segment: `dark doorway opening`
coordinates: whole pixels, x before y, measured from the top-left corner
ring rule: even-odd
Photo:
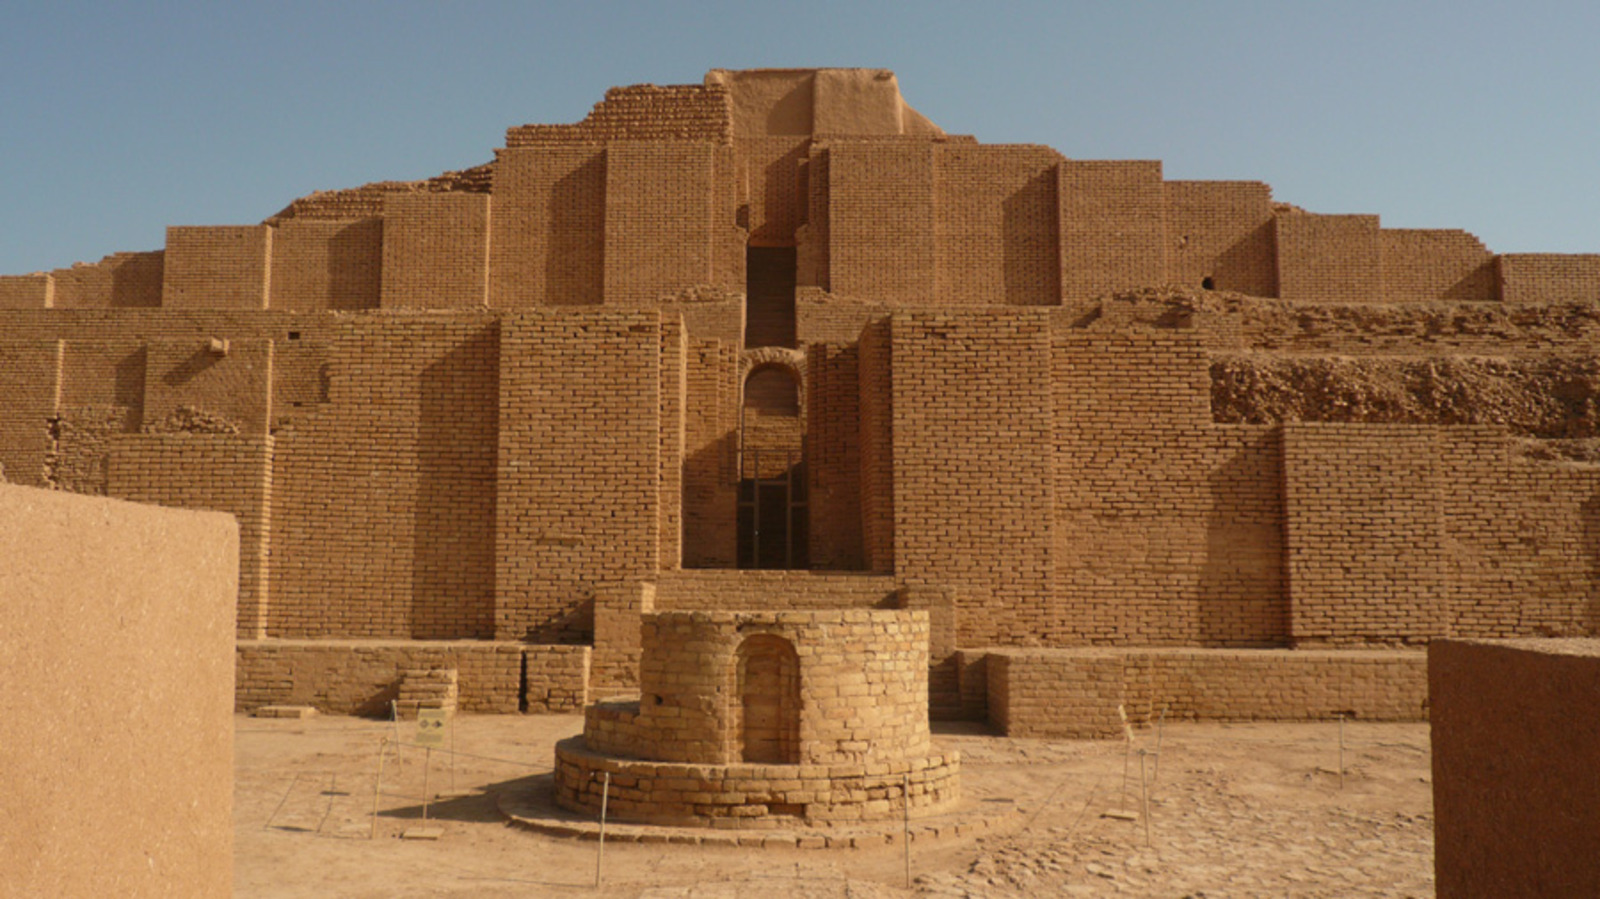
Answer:
[[[746,348],[769,346],[794,348],[796,339],[795,291],[796,287],[796,249],[792,247],[752,247],[747,247],[746,272],[746,319],[744,339]]]
[[[738,506],[738,531],[737,564],[741,569],[803,569],[808,567],[808,506],[806,492],[806,476],[802,453],[780,450],[746,450],[741,455]]]

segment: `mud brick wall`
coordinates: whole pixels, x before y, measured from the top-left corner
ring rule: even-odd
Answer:
[[[457,709],[462,712],[517,713],[521,704],[524,647],[519,644],[469,641],[241,640],[237,646],[235,709],[244,713],[264,705],[309,705],[325,713],[390,717],[390,702],[397,699],[404,670],[447,668],[458,671]],[[547,672],[547,684],[553,685],[560,677]]]
[[[718,341],[695,340],[687,347],[685,384],[686,408],[682,509],[682,566],[686,568],[731,568],[736,564],[737,432],[740,389],[738,347]]]
[[[1213,288],[1264,297],[1277,296],[1276,261],[1271,190],[1264,182],[1195,181],[1166,181],[1163,185],[1167,206],[1167,281],[1191,290],[1203,287],[1206,278],[1211,278]]]
[[[866,568],[862,531],[859,437],[860,429],[858,367],[859,355],[857,347],[813,343],[807,349],[806,463],[808,479],[809,526],[809,560],[814,567],[837,570],[854,570]]]
[[[1593,302],[1600,298],[1600,254],[1507,254],[1496,257],[1501,299],[1508,303],[1568,302]]]
[[[0,570],[4,570],[5,648],[0,654],[0,678],[11,685],[0,727],[0,769],[6,772],[6,823],[0,832],[0,891],[17,896],[228,896],[233,883],[233,717],[231,712],[234,599],[238,566],[235,525],[225,515],[176,511],[0,484]]]
[[[658,513],[659,565],[668,569],[680,567],[683,552],[684,471],[687,440],[688,368],[689,349],[687,333],[680,318],[662,316],[660,324],[660,405],[658,411],[659,443]]]
[[[1512,452],[1516,445],[1495,428],[1441,428],[1438,455],[1434,462],[1440,472],[1444,542],[1437,554],[1442,557],[1443,600],[1448,604],[1448,635],[1471,638],[1592,635],[1600,632],[1600,491],[1600,465],[1520,458]]]
[[[1283,598],[1281,464],[1276,431],[1262,427],[1220,427],[1210,423],[1208,359],[1199,341],[1184,333],[1065,329],[1056,331],[1052,345],[1054,524],[1053,603],[1030,613],[1030,628],[1008,633],[1007,640],[1035,639],[1048,646],[1099,643],[1234,645],[1277,644],[1288,638]]]
[[[829,148],[828,280],[825,284],[832,292],[859,299],[918,304],[927,303],[936,295],[937,243],[935,228],[934,150],[931,144],[907,142],[834,142]]]
[[[302,409],[293,426],[279,431],[274,467],[275,560],[270,635],[287,637],[342,637],[483,638],[493,635],[496,481],[500,349],[499,324],[486,313],[350,319],[327,333],[328,402]]]
[[[489,304],[497,309],[513,309],[545,305],[600,304],[604,280],[607,165],[604,152],[595,146],[502,150],[497,152],[494,173],[493,203],[490,209]]]
[[[688,610],[729,611],[750,610],[773,611],[892,607],[896,587],[894,578],[885,576],[797,571],[729,570],[661,571],[656,578],[654,607],[659,611]]]
[[[1492,255],[1475,236],[1458,230],[1379,229],[1379,240],[1383,302],[1393,303],[1445,301],[1496,301],[1499,295]]]
[[[860,474],[863,544],[867,568],[873,572],[890,573],[896,571],[894,489],[892,345],[888,320],[872,323],[863,330],[858,345],[859,358]]]
[[[1059,200],[1061,295],[1068,300],[1091,298],[1119,290],[1161,282],[1166,271],[1166,203],[1159,161],[1078,161],[1062,161],[1058,168],[1057,196]]]
[[[270,606],[269,561],[272,533],[270,513],[273,495],[272,468],[274,442],[271,436],[241,436],[214,434],[143,434],[117,436],[110,442],[106,492],[121,499],[194,510],[209,510],[232,514],[238,522],[239,557],[237,627],[239,640],[265,636]]]
[[[747,186],[749,242],[757,246],[794,246],[797,230],[805,222],[808,202],[801,180],[801,164],[808,156],[810,140],[806,136],[784,135],[736,139],[735,148],[743,176],[740,180]]]
[[[272,341],[229,339],[225,351],[214,348],[210,341],[164,341],[151,343],[146,351],[143,417],[146,429],[161,430],[181,426],[171,423],[185,406],[219,418],[243,433],[258,435],[267,433],[271,416],[271,391],[274,348]]]
[[[523,647],[524,671],[523,708],[530,713],[577,713],[582,711],[588,702],[591,666],[591,649],[585,646],[539,645]]]
[[[62,344],[54,340],[15,342],[0,339],[0,394],[7,398],[0,406],[0,478],[11,483],[38,486],[45,486],[47,454],[52,450],[51,421],[55,414],[61,375]]]
[[[1292,638],[1299,645],[1333,642],[1365,642],[1443,635],[1449,622],[1443,591],[1443,533],[1441,491],[1446,488],[1437,464],[1440,449],[1434,428],[1401,425],[1309,424],[1284,425],[1283,435],[1287,562]]]
[[[1047,147],[951,145],[936,147],[934,173],[936,188],[934,232],[937,247],[935,277],[936,295],[941,304],[1055,305],[1061,298],[1057,179],[1060,155]]]
[[[490,238],[490,197],[482,194],[454,193],[391,194],[384,201],[381,294],[381,306],[386,309],[479,307],[488,303],[488,273]]]
[[[713,255],[717,244],[713,226],[713,149],[709,144],[675,142],[668,144],[612,143],[606,150],[604,286],[606,304],[635,304],[684,287],[713,283]]]
[[[804,347],[814,344],[852,344],[857,341],[862,331],[871,321],[883,320],[892,310],[892,306],[854,301],[825,294],[814,288],[797,291],[796,304],[796,323],[797,345]]]
[[[384,221],[378,217],[350,221],[287,220],[273,230],[271,242],[270,308],[299,311],[368,309],[379,306],[379,291],[386,236]]]
[[[168,228],[163,270],[162,307],[175,309],[266,309],[269,292],[273,229],[267,226],[177,226]]]
[[[1424,653],[1409,651],[1335,651],[1160,649],[1140,650],[1082,649],[1078,650],[1008,649],[989,651],[986,658],[989,720],[1010,737],[1118,738],[1124,735],[1119,705],[1132,725],[1152,724],[1165,710],[1166,720],[1331,720],[1341,713],[1363,720],[1421,720],[1427,716],[1427,672]]]
[[[831,284],[831,268],[830,261],[831,231],[829,215],[831,196],[831,171],[830,156],[826,146],[813,143],[802,169],[806,189],[805,200],[807,208],[805,224],[796,231],[797,251],[797,281],[799,285],[828,289]]]
[[[788,641],[799,658],[799,763],[813,765],[882,762],[925,756],[930,749],[926,708],[928,619],[926,612],[848,610],[812,612],[660,612],[645,616],[641,629],[640,710],[636,725],[642,756],[653,759],[699,764],[737,763],[742,731],[738,702],[707,702],[706,697],[739,696],[738,663],[740,648],[751,635],[772,635]]]
[[[69,268],[55,270],[51,274],[52,287],[51,306],[61,309],[151,307],[161,306],[164,274],[164,255],[162,251],[113,254],[94,264],[78,263]]]
[[[959,606],[963,646],[1003,642],[1031,635],[1051,589],[1054,490],[1050,444],[1054,435],[1050,383],[1050,333],[1041,313],[899,313],[891,318],[894,540],[895,572],[908,585],[943,585],[954,590]]]
[[[502,322],[494,587],[497,598],[495,633],[500,639],[532,639],[543,643],[587,641],[592,629],[591,597],[596,582],[647,580],[659,564],[661,341],[659,320],[655,312],[544,311],[508,315]]]
[[[52,306],[54,297],[54,280],[52,276],[42,273],[26,275],[10,275],[0,276],[0,309],[40,309]]]
[[[1434,642],[1429,649],[1436,884],[1439,897],[1510,896],[1600,896],[1600,782],[1594,775],[1594,760],[1600,756],[1600,721],[1591,711],[1600,706],[1600,641],[1591,640],[1527,640],[1498,643]]]
[[[664,762],[646,762],[599,754],[573,738],[557,744],[554,800],[560,806],[590,816],[598,816],[605,782],[611,784],[605,798],[607,814],[621,820],[673,826],[693,826],[753,830],[902,818],[938,814],[960,798],[960,755],[953,750],[918,758],[871,764],[711,766]],[[822,836],[805,837],[821,847]]]
[[[665,141],[686,140],[726,143],[733,138],[730,94],[723,84],[702,85],[639,85],[611,88],[582,122],[568,125],[530,124],[508,128],[505,145],[510,148],[538,146],[551,143],[620,141]]]
[[[1381,250],[1379,221],[1376,215],[1321,215],[1289,211],[1275,217],[1278,295],[1285,300],[1308,302],[1374,302],[1382,299]]]

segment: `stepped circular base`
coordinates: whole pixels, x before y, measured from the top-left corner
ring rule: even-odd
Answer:
[[[648,761],[603,755],[590,750],[579,736],[557,743],[553,796],[557,805],[571,811],[599,815],[606,774],[611,774],[606,816],[617,820],[670,826],[738,829],[843,824],[905,816],[908,796],[912,819],[943,812],[959,799],[959,752],[951,751],[895,762],[823,765],[783,765],[761,764],[706,765]]]

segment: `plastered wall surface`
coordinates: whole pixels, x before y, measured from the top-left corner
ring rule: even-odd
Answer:
[[[1439,641],[1429,646],[1428,659],[1435,827],[1435,874],[1439,897],[1469,897],[1498,895],[1589,896],[1600,890],[1600,801],[1592,763],[1600,747],[1600,727],[1589,712],[1600,699],[1600,642],[1590,638],[1493,642]]]
[[[7,893],[22,896],[226,896],[232,889],[233,650],[239,563],[237,525],[225,514],[178,511],[0,484],[0,592],[5,598],[4,640],[0,642],[0,673],[11,686],[0,706],[0,770],[5,771],[6,825],[0,829],[0,879]],[[127,685],[108,697],[107,683]]]
[[[1169,181],[1158,161],[1073,159],[1068,148],[992,144],[941,130],[908,105],[893,74],[878,69],[713,70],[702,84],[615,88],[578,124],[513,126],[487,163],[430,177],[307,194],[262,223],[171,227],[164,248],[0,279],[0,472],[8,482],[233,513],[242,528],[236,634],[249,640],[474,640],[591,647],[596,690],[635,689],[636,625],[647,587],[662,610],[862,609],[895,594],[934,613],[930,686],[935,709],[981,715],[983,699],[954,653],[988,646],[1258,649],[1415,646],[1440,637],[1590,635],[1600,630],[1600,254],[1497,254],[1465,231],[1384,228],[1378,214],[1325,215],[1287,205],[1259,181]],[[765,494],[785,515],[753,523],[754,451],[794,453],[793,482]],[[806,576],[735,571],[756,530],[796,545]],[[777,366],[796,380],[795,414],[774,415],[754,373]]]

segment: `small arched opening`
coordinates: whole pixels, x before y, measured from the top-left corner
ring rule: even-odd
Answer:
[[[800,714],[799,662],[797,653],[790,641],[772,634],[758,634],[749,637],[740,644],[736,654],[738,711],[738,721],[734,731],[738,741],[737,757],[745,763],[796,764],[800,762],[799,718]]]

